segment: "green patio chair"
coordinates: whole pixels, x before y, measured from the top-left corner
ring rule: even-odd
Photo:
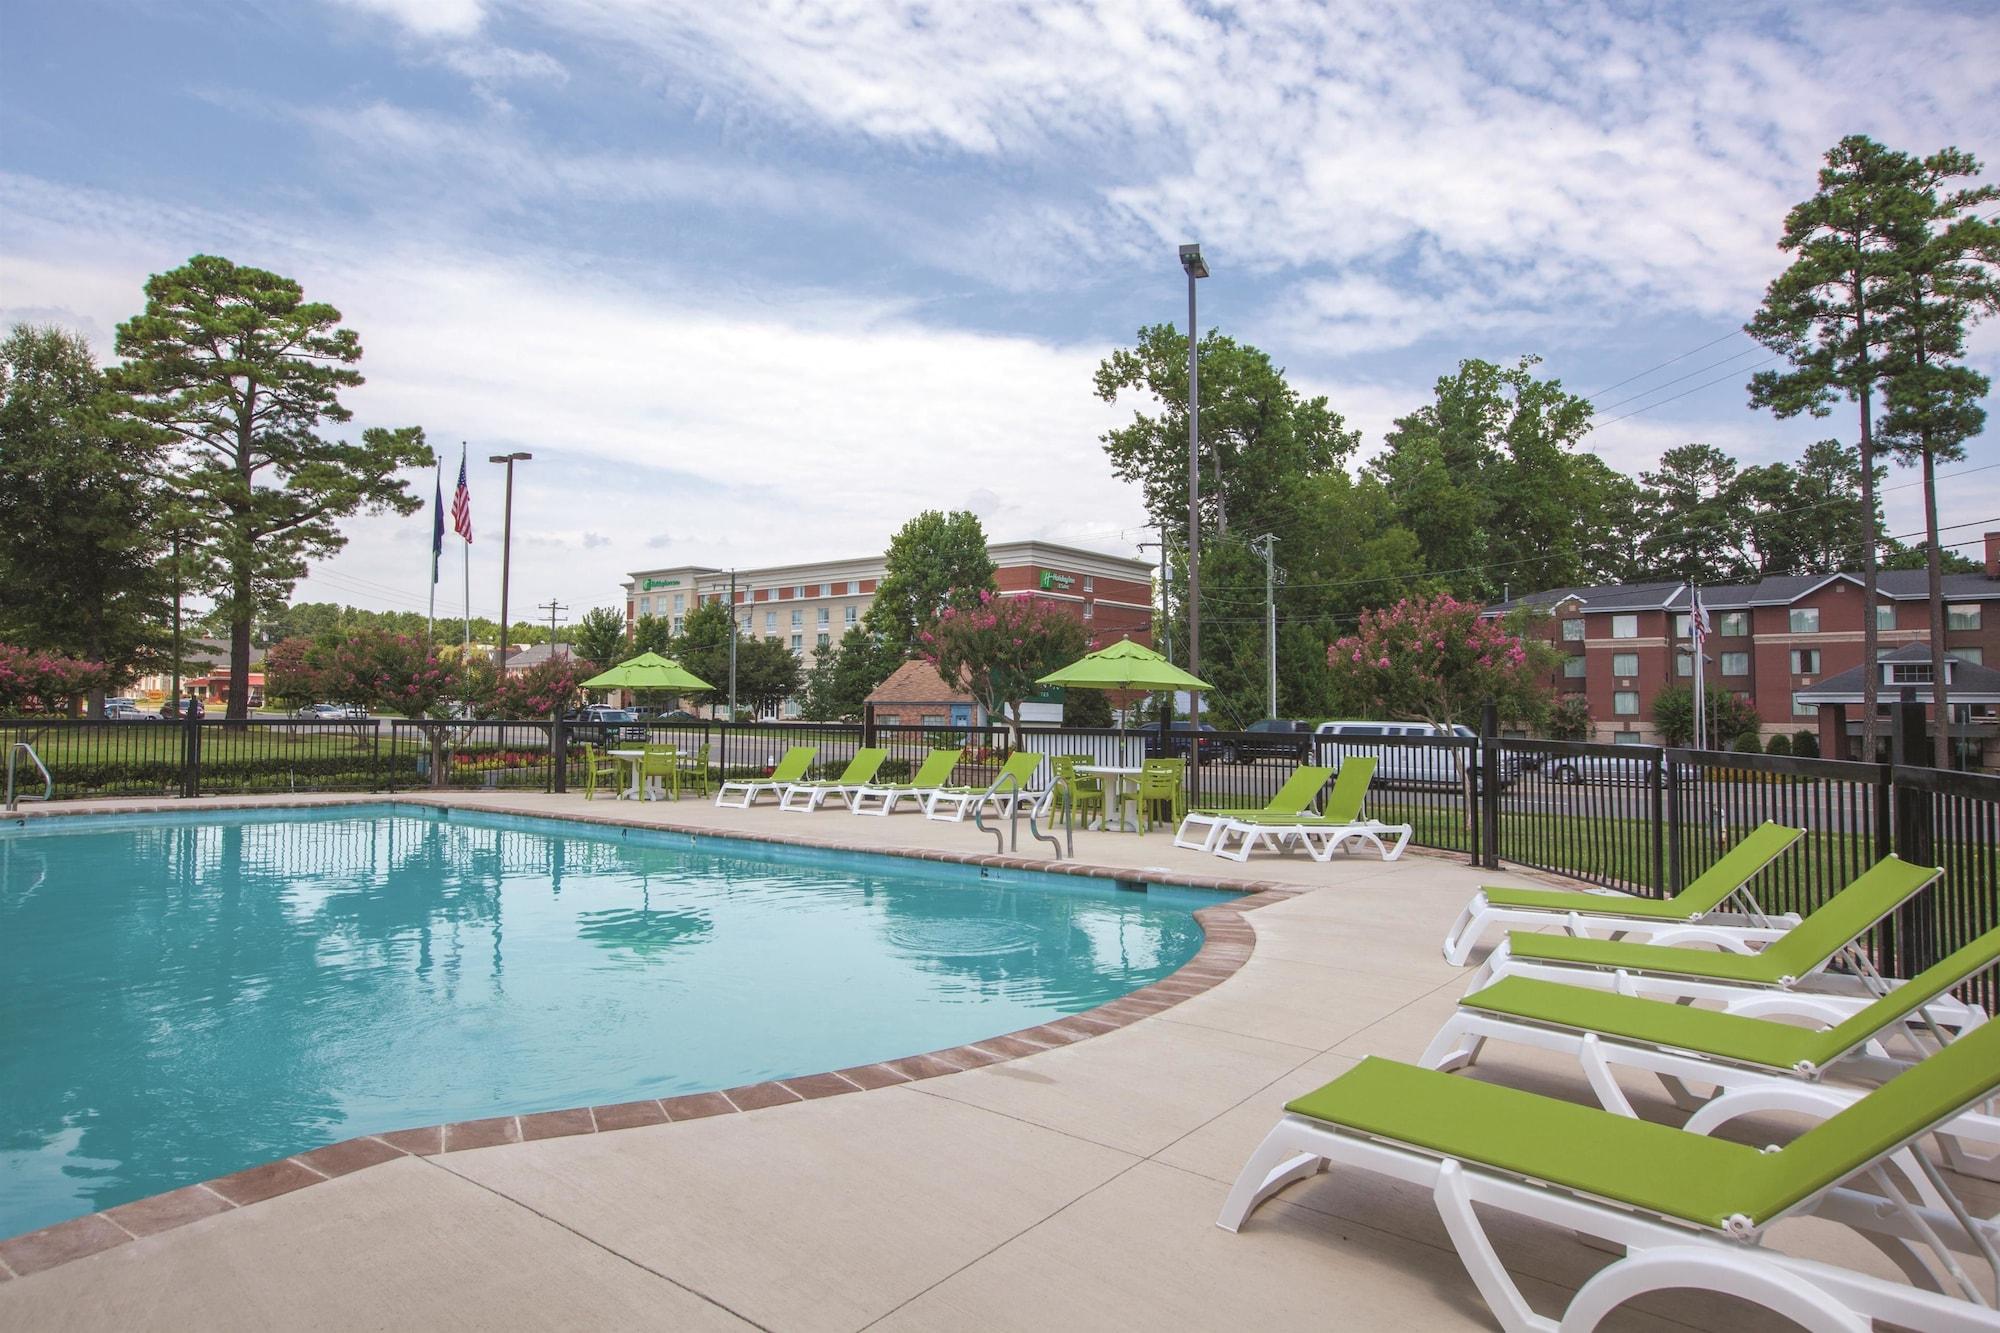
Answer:
[[[1428,1190],[1461,1261],[1503,1329],[1553,1331],[1558,1322],[1533,1310],[1488,1237],[1478,1209],[1516,1215],[1584,1236],[1617,1257],[1580,1286],[1560,1320],[1562,1328],[1595,1328],[1612,1311],[1655,1292],[1702,1288],[1757,1304],[1805,1328],[1863,1330],[1874,1321],[1922,1329],[1993,1327],[1989,1298],[1959,1264],[1962,1252],[1983,1268],[1998,1269],[1988,1223],[1975,1217],[1926,1158],[1909,1145],[2000,1091],[2000,1022],[1973,1030],[1778,1148],[1764,1148],[1706,1136],[1516,1089],[1371,1057],[1317,1090],[1295,1099],[1242,1169],[1217,1223],[1236,1232],[1263,1200],[1333,1164],[1396,1179]],[[1871,1235],[1898,1257],[1904,1272],[1923,1266],[1923,1285],[1791,1255],[1762,1243],[1774,1223],[1808,1213]],[[1890,1172],[1913,1173],[1914,1202],[1889,1184]]]
[[[780,809],[808,812],[818,809],[829,797],[839,796],[845,804],[851,805],[853,793],[873,782],[879,770],[888,757],[888,749],[879,747],[864,747],[857,750],[842,773],[834,779],[817,781],[801,780],[787,785],[780,797]]]
[[[1858,942],[1866,932],[1943,875],[1940,868],[1915,865],[1890,854],[1790,928],[1760,930],[1696,925],[1663,932],[1647,943],[1512,931],[1475,973],[1468,995],[1503,976],[1524,975],[1624,992],[1728,1001],[1742,996],[1746,987],[1786,990],[1817,986],[1871,999],[1886,989]],[[1855,974],[1846,982],[1835,981],[1825,970],[1838,958]]]
[[[595,798],[599,784],[604,783],[615,795],[618,790],[618,765],[593,744],[583,743],[577,746],[582,760],[582,776],[585,800],[591,800]]]
[[[1260,811],[1234,811],[1202,806],[1186,812],[1176,832],[1174,843],[1176,847],[1207,852],[1212,851],[1223,826],[1230,820],[1251,813],[1295,817],[1308,812],[1312,803],[1335,772],[1331,767],[1299,765]],[[1359,761],[1349,760],[1350,766]]]
[[[1039,798],[1030,791],[1030,785],[1043,760],[1040,753],[1022,750],[1006,759],[990,785],[981,787],[941,787],[931,792],[922,803],[927,818],[944,822],[961,822],[968,812],[993,803],[1002,815],[1010,815],[1024,798],[1033,806]]]
[[[676,746],[645,744],[639,764],[639,786],[642,798],[650,799],[679,798],[681,773]],[[652,795],[656,781],[659,796]]]
[[[893,812],[902,800],[909,799],[921,806],[931,793],[946,785],[962,754],[962,749],[937,749],[931,751],[910,781],[905,783],[865,785],[852,790],[848,802],[850,811],[858,815],[885,816]]]
[[[760,778],[724,781],[716,790],[715,805],[748,808],[766,791],[782,798],[787,787],[804,779],[817,753],[817,748],[812,746],[795,746],[787,749],[768,774]],[[739,800],[729,800],[732,791],[741,796]]]
[[[1069,792],[1072,814],[1075,819],[1085,822],[1093,809],[1100,820],[1105,818],[1105,789],[1102,779],[1096,775],[1081,774],[1076,771],[1079,765],[1091,765],[1098,762],[1096,756],[1085,754],[1053,756],[1051,762],[1057,791],[1066,787]]]
[[[1259,845],[1283,853],[1296,844],[1304,847],[1315,861],[1327,862],[1335,852],[1355,842],[1373,846],[1385,861],[1398,859],[1415,832],[1412,824],[1393,825],[1361,816],[1362,809],[1378,765],[1376,757],[1358,756],[1347,759],[1341,766],[1320,815],[1304,813],[1290,817],[1262,811],[1225,816],[1210,849],[1217,855],[1242,862]]]
[[[1482,886],[1444,937],[1443,951],[1448,962],[1462,966],[1486,929],[1496,924],[1532,926],[1565,925],[1573,935],[1593,931],[1620,934],[1635,932],[1649,934],[1665,925],[1703,921],[1733,902],[1748,924],[1768,924],[1749,888],[1748,883],[1800,839],[1804,831],[1768,821],[1741,839],[1674,897],[1662,899],[1641,898],[1609,890],[1593,891]]]
[[[681,785],[707,796],[711,782],[710,766],[711,744],[704,742],[692,751],[682,750],[677,757]]]
[[[1135,816],[1141,832],[1146,833],[1157,822],[1176,828],[1185,813],[1185,761],[1177,759],[1151,759],[1143,761],[1136,787],[1129,797],[1135,802]]]

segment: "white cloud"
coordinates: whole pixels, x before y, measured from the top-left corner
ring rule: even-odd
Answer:
[[[339,4],[387,17],[416,34],[427,37],[467,35],[478,30],[484,20],[487,7],[483,0],[336,0]]]
[[[309,251],[239,217],[237,257],[297,276],[311,297],[333,301],[364,340],[366,385],[347,397],[357,425],[421,423],[447,460],[459,439],[469,440],[476,523],[475,586],[497,584],[499,472],[484,454],[524,447],[537,455],[516,472],[514,599],[523,607],[552,596],[579,607],[610,603],[623,573],[668,559],[746,565],[878,551],[901,522],[921,508],[961,504],[986,487],[996,540],[1140,522],[1137,495],[1111,477],[1095,438],[1118,414],[1090,388],[1098,350],[938,328],[913,321],[897,307],[774,292],[747,303],[702,297],[691,284],[643,290],[606,273],[562,271],[468,252],[325,235]],[[12,220],[0,285],[19,305],[67,305],[100,330],[137,310],[143,277],[216,243],[204,219],[180,216],[159,227],[137,202],[0,178],[0,207]],[[429,514],[352,521],[350,549],[308,578],[299,595],[422,609],[428,569]],[[451,561],[442,589],[457,605]],[[491,590],[475,594],[475,611],[497,600]],[[316,231],[292,219],[283,230]]]
[[[544,83],[560,85],[568,81],[568,70],[553,57],[541,51],[524,51],[497,45],[464,45],[447,48],[437,58],[440,63],[476,83],[494,85],[513,83]]]

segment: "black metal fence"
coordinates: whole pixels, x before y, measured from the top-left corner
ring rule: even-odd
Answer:
[[[1944,881],[1878,931],[1872,945],[1885,971],[1904,976],[2000,923],[2000,778],[1914,766],[1625,746],[1486,738],[1351,737],[1204,732],[1193,756],[1185,733],[1163,742],[1156,731],[1027,727],[1023,747],[1049,756],[1086,753],[1099,763],[1135,769],[1143,757],[1165,752],[1188,758],[1192,805],[1255,809],[1270,800],[1300,761],[1334,768],[1361,754],[1377,760],[1366,813],[1375,819],[1413,825],[1415,844],[1460,854],[1485,867],[1507,862],[1652,896],[1676,893],[1746,832],[1767,819],[1804,828],[1807,836],[1752,886],[1770,911],[1811,911],[1887,852],[1946,868]],[[907,778],[933,748],[962,750],[953,781],[968,786],[990,781],[1007,753],[1008,733],[993,727],[659,721],[612,729],[550,721],[203,720],[180,722],[0,720],[0,742],[28,741],[51,771],[57,797],[187,795],[239,792],[390,791],[443,787],[563,791],[582,781],[582,742],[606,745],[672,744],[686,756],[702,752],[715,780],[767,773],[791,745],[815,746],[815,776],[835,775],[864,744],[885,748],[884,779]],[[38,794],[39,777],[23,762],[16,778],[23,795]],[[1987,978],[1977,997],[1993,1006],[1997,986]]]

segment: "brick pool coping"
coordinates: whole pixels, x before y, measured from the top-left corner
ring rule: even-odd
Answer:
[[[1009,1061],[1120,1029],[1207,991],[1237,972],[1252,955],[1256,934],[1242,914],[1305,892],[1307,887],[1262,880],[1113,867],[1012,855],[960,853],[924,848],[867,847],[807,837],[629,820],[586,812],[524,812],[516,808],[401,793],[387,796],[194,805],[189,802],[123,806],[112,809],[15,811],[8,817],[88,819],[103,814],[187,813],[190,809],[308,809],[389,803],[672,833],[721,841],[759,842],[1239,893],[1240,898],[1193,912],[1204,933],[1198,953],[1172,974],[1104,1005],[1040,1025],[954,1047],[854,1067],[687,1095],[461,1121],[360,1136],[0,1240],[0,1284],[147,1237],[403,1157],[426,1157],[477,1148],[686,1121],[883,1088]]]

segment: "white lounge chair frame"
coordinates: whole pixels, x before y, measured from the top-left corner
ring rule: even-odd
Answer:
[[[802,782],[787,785],[780,795],[780,809],[798,812],[814,812],[831,797],[837,796],[843,804],[851,808],[853,796],[862,787],[824,782]]]
[[[1477,891],[1447,933],[1442,946],[1445,959],[1454,966],[1463,966],[1488,929],[1498,925],[1538,928],[1556,925],[1569,935],[1618,939],[1635,935],[1657,944],[1662,933],[1696,924],[1741,929],[1787,929],[1801,921],[1796,913],[1769,915],[1756,910],[1754,900],[1741,888],[1732,896],[1747,899],[1752,910],[1739,912],[1712,912],[1683,919],[1616,915],[1616,902],[1632,895],[1608,889],[1589,888],[1581,891],[1605,898],[1607,909],[1603,914],[1538,908],[1497,906],[1488,901],[1485,890]]]
[[[1992,1263],[1993,1241],[1985,1225],[1968,1218],[1919,1154],[1881,1159],[1867,1171],[1894,1201],[1836,1185],[1757,1226],[1722,1232],[1634,1212],[1631,1208],[1297,1115],[1287,1112],[1249,1159],[1226,1200],[1217,1225],[1235,1233],[1264,1199],[1336,1162],[1429,1189],[1459,1256],[1488,1306],[1508,1333],[1558,1333],[1595,1328],[1610,1312],[1649,1292],[1693,1288],[1731,1295],[1774,1311],[1809,1329],[1862,1333],[1878,1320],[1916,1329],[1969,1330],[2000,1328],[1991,1310],[1964,1299],[1773,1251],[1760,1244],[1765,1228],[1784,1217],[1814,1213],[1881,1237],[1905,1251],[1898,1263],[1921,1265],[1912,1243],[1928,1245],[1955,1271],[1953,1251],[1979,1255]],[[1625,1254],[1583,1284],[1558,1322],[1534,1312],[1501,1261],[1474,1209],[1477,1203],[1596,1238]],[[1921,1200],[1913,1205],[1887,1178],[1914,1160],[1926,1185],[1908,1184]],[[1935,1197],[1948,1202],[1945,1210],[1926,1205]],[[1933,1286],[1938,1280],[1924,1269],[1922,1280]]]
[[[1344,825],[1304,822],[1292,824],[1243,820],[1224,816],[1212,833],[1210,851],[1216,855],[1239,862],[1246,862],[1251,851],[1261,846],[1283,855],[1295,844],[1304,848],[1315,862],[1328,863],[1335,851],[1354,841],[1371,844],[1386,862],[1398,859],[1415,833],[1412,824],[1392,825],[1373,820],[1360,820]],[[1393,840],[1393,846],[1384,844],[1385,835]]]
[[[786,794],[791,787],[798,784],[791,781],[773,781],[766,779],[740,779],[722,782],[717,790],[713,804],[718,807],[735,808],[749,808],[762,794],[769,793],[778,795],[781,805]],[[733,789],[741,791],[743,799],[739,801],[726,800],[726,796]]]

